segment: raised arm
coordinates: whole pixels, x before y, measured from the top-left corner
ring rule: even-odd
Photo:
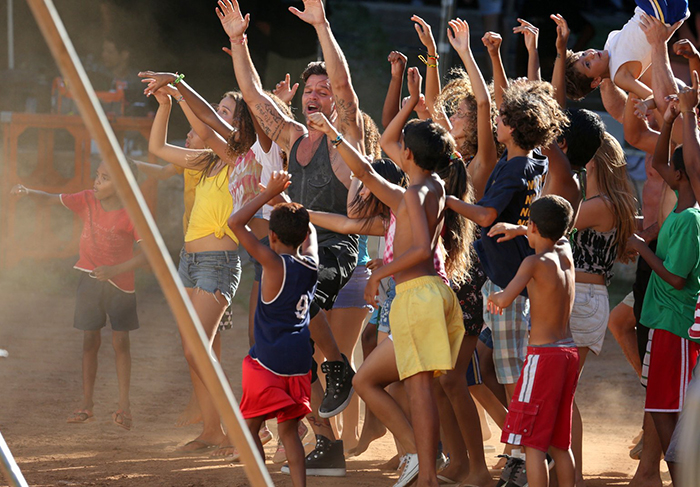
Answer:
[[[56,205],[61,203],[60,195],[32,189],[28,188],[21,184],[17,184],[11,189],[10,193],[12,196],[19,197],[29,196],[34,201],[42,205]]]
[[[397,209],[403,196],[404,190],[398,186],[390,183],[385,179],[378,175],[368,160],[364,157],[350,144],[344,138],[339,132],[325,117],[321,112],[309,114],[308,121],[309,127],[326,134],[329,140],[333,140],[333,145],[353,174],[357,178],[378,198],[393,210]]]
[[[528,52],[528,79],[531,81],[541,81],[539,54],[538,53],[538,43],[539,29],[529,22],[519,18],[518,21],[520,25],[513,28],[513,33],[522,33],[524,36],[525,45]]]
[[[693,71],[697,71],[700,72],[700,54],[690,40],[686,39],[682,39],[673,44],[672,48],[675,54],[683,57],[688,60],[691,77],[691,81]]]
[[[294,7],[288,8],[292,13],[305,22],[313,26],[317,33],[336,105],[340,132],[357,148],[363,152],[363,141],[364,137],[362,117],[357,96],[352,85],[349,69],[344,55],[333,34],[329,23],[326,17],[322,0],[303,0],[304,6],[304,11],[300,11]]]
[[[161,165],[135,160],[133,162],[138,170],[148,176],[160,180],[166,180],[179,173],[173,164]]]
[[[508,81],[500,53],[500,47],[502,43],[502,38],[500,34],[493,32],[487,32],[482,39],[484,45],[487,49],[492,64],[494,87],[494,96],[497,108],[501,106],[503,99],[503,91],[508,88]]]
[[[682,113],[683,121],[683,152],[685,167],[694,193],[697,199],[700,194],[700,141],[698,138],[698,122],[696,112],[696,108],[698,104],[698,89],[699,84],[697,71],[693,71],[691,77],[693,81],[692,86],[682,88],[678,96],[679,98],[679,106]]]
[[[553,14],[549,16],[557,25],[556,49],[557,53],[553,69],[552,80],[552,84],[555,89],[555,97],[557,101],[562,109],[566,109],[566,79],[565,75],[566,53],[569,38],[570,34],[570,30],[566,21],[560,14]]]
[[[615,85],[609,78],[604,78],[599,86],[600,93],[604,108],[615,120],[624,125],[624,119],[625,107],[628,97],[626,93]]]
[[[382,127],[386,128],[399,111],[402,97],[401,94],[404,75],[406,67],[407,57],[403,54],[397,51],[393,51],[388,55],[388,60],[391,66],[391,79],[383,107],[382,114]]]
[[[154,95],[159,104],[153,123],[149,138],[149,152],[170,163],[178,166],[188,168],[191,162],[205,151],[200,150],[196,150],[178,147],[167,143],[167,137],[169,118],[171,110],[172,104],[170,96],[160,91],[155,91]]]
[[[311,223],[334,232],[344,234],[357,234],[379,236],[384,236],[384,227],[381,217],[377,216],[369,218],[350,218],[339,214],[308,210],[310,217]]]
[[[497,161],[497,151],[493,133],[491,113],[491,98],[480,70],[474,59],[470,46],[470,31],[468,22],[458,19],[449,22],[448,39],[459,55],[464,64],[471,83],[472,89],[477,105],[477,141],[478,145],[477,152],[468,168],[475,192],[475,198],[477,202],[483,195],[487,181]]]
[[[440,82],[440,78],[438,66],[439,62],[435,40],[433,36],[431,26],[420,17],[414,14],[411,19],[421,42],[428,52],[423,59],[426,65],[425,102],[434,120],[444,126],[444,122],[447,118],[442,110],[437,110],[435,105],[439,94],[441,90]]]
[[[654,102],[660,113],[665,113],[668,102],[666,100],[667,96],[678,93],[678,91],[670,64],[667,42],[684,21],[682,19],[671,26],[667,26],[659,20],[646,14],[642,14],[640,21],[640,27],[644,32],[647,40],[651,46],[651,57],[652,85]]]
[[[581,191],[579,185],[573,175],[569,159],[563,152],[558,145],[556,141],[553,141],[550,146],[543,150],[543,154],[547,157],[549,161],[548,172],[544,189],[542,194],[555,194],[563,197],[569,202],[574,210],[574,221],[581,204]]]
[[[678,107],[678,100],[676,99],[668,103],[666,112],[664,114],[664,120],[653,155],[652,162],[652,166],[668,184],[672,184],[675,180],[675,171],[671,164],[671,148],[670,144],[673,127],[675,120],[679,114]]]
[[[407,78],[410,97],[404,104],[400,111],[386,128],[380,139],[380,145],[388,157],[400,165],[403,150],[402,139],[403,128],[417,105],[420,97],[420,90],[422,78],[416,67],[411,67],[408,71]]]
[[[284,150],[289,152],[294,141],[307,132],[305,126],[286,116],[264,92],[248,50],[246,32],[250,18],[248,14],[244,17],[236,0],[220,0],[216,12],[230,41],[230,49],[225,49],[231,56],[237,83],[249,109],[256,119],[267,136]]]

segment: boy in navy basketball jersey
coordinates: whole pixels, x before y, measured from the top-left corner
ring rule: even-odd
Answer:
[[[265,190],[230,217],[229,224],[243,246],[263,267],[254,325],[255,342],[243,362],[241,412],[251,432],[256,434],[265,419],[277,418],[279,435],[285,449],[294,487],[301,487],[306,485],[304,450],[297,432],[298,422],[311,411],[310,402],[312,353],[309,328],[309,306],[314,296],[317,279],[317,242],[314,228],[310,225],[308,212],[302,205],[295,203],[279,203],[270,214],[269,238],[270,248],[262,244],[246,225],[262,206],[289,186],[290,176],[285,172],[274,172]],[[263,457],[264,451],[258,435],[252,434]]]

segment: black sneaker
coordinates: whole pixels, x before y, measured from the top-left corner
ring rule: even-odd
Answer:
[[[506,464],[501,473],[501,475],[495,487],[527,487],[527,480],[525,470],[525,461],[519,458],[503,454],[504,455],[498,455],[507,459]]]
[[[349,404],[353,393],[352,380],[355,373],[350,365],[346,356],[342,355],[343,361],[324,362],[321,366],[321,370],[326,374],[326,388],[324,398],[319,408],[319,416],[323,418],[330,418],[342,412]]]
[[[316,435],[316,447],[305,458],[306,476],[320,476],[343,477],[346,475],[346,466],[342,439],[333,441],[321,435]],[[285,464],[281,469],[281,473],[290,474],[289,466]]]

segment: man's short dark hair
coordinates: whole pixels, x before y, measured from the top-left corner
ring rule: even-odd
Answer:
[[[309,63],[301,75],[302,80],[306,83],[309,77],[313,75],[317,75],[328,76],[325,63],[324,61],[314,61]]]
[[[299,203],[280,203],[275,206],[270,215],[269,225],[269,229],[277,235],[282,244],[297,248],[306,240],[309,229],[309,215],[307,210]]]
[[[561,196],[555,195],[545,195],[533,202],[530,207],[530,219],[537,227],[539,234],[543,237],[555,241],[559,240],[570,226],[573,216],[573,210],[569,202]]]
[[[566,139],[567,149],[567,156],[571,164],[575,168],[583,168],[592,159],[602,142],[603,135],[606,130],[605,124],[599,115],[587,109],[572,108],[566,111],[569,119],[569,125],[564,128],[561,138]]]

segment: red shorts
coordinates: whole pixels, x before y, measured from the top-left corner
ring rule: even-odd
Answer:
[[[683,406],[687,387],[700,352],[700,344],[684,339],[664,329],[651,330],[649,334],[648,359],[648,365],[645,411],[650,412],[662,412],[667,413],[680,412]]]
[[[278,423],[302,418],[311,412],[310,402],[311,384],[311,372],[301,376],[287,376],[277,375],[264,367],[248,355],[244,360],[242,366],[242,397],[240,405],[242,416],[246,419],[261,417],[265,419],[277,418]]]
[[[572,408],[578,377],[579,360],[578,351],[571,340],[571,346],[528,346],[528,354],[515,389],[503,429],[501,442],[529,447],[546,452],[550,446],[567,451],[571,444]]]

